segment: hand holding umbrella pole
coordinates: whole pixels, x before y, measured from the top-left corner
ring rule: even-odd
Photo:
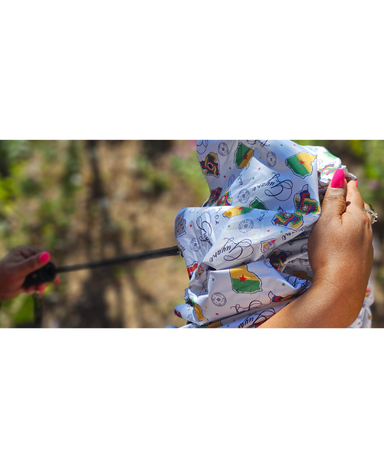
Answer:
[[[136,260],[142,260],[162,258],[170,256],[181,255],[181,252],[178,246],[166,248],[134,254],[91,262],[61,267],[57,267],[51,262],[48,263],[41,268],[28,275],[25,280],[23,287],[26,287],[39,284],[52,282],[58,274],[87,269],[93,269]]]

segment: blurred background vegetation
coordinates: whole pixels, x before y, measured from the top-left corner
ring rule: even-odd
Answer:
[[[146,141],[85,141],[76,140],[54,141],[0,140],[0,257],[4,256],[10,249],[22,244],[41,245],[53,252],[61,266],[175,245],[173,225],[176,213],[185,206],[200,206],[208,197],[209,193],[196,158],[195,141],[150,140]],[[127,264],[122,266],[75,272],[61,275],[61,285],[51,285],[43,295],[44,305],[43,327],[163,327],[167,325],[184,325],[173,313],[173,306],[183,302],[184,290],[188,284],[188,275],[182,258],[171,257],[165,259]],[[373,205],[379,216],[379,222],[374,226],[375,238],[375,291],[376,301],[373,307],[373,327],[384,327],[384,261],[381,253],[384,219],[383,207],[384,191],[384,140],[332,140],[295,140],[301,144],[326,146],[331,153],[340,157],[349,170],[358,177],[360,191],[367,202]],[[14,300],[3,302],[0,315],[0,327],[27,327],[33,325],[33,302],[30,296],[22,295]]]

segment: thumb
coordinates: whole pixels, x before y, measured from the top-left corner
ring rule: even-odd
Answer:
[[[342,216],[346,209],[347,185],[345,178],[344,171],[341,169],[337,169],[335,172],[331,182],[329,185],[323,201],[322,208],[322,216],[329,217]]]
[[[44,253],[39,252],[39,253],[35,255],[28,258],[24,261],[18,265],[19,273],[25,275],[25,276],[39,269],[47,263],[50,259],[50,254],[47,252],[42,252]]]

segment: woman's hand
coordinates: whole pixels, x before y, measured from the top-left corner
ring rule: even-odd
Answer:
[[[366,289],[373,263],[372,232],[372,218],[365,210],[365,205],[354,180],[346,183],[343,170],[339,169],[335,173],[332,181],[328,188],[323,202],[321,215],[314,228],[309,238],[308,251],[309,259],[314,275],[313,283],[304,294],[286,306],[277,314],[265,322],[260,328],[275,327],[333,327],[347,327],[355,321],[363,304]]]
[[[37,270],[46,264],[51,260],[57,267],[57,262],[47,251],[40,247],[36,246],[21,246],[14,249],[5,256],[0,262],[0,301],[11,299],[22,293],[32,293],[37,291],[41,294],[49,283],[45,283],[32,286],[26,289],[22,286],[27,275]],[[59,284],[59,278],[57,275],[54,282]]]
[[[311,267],[314,273],[314,282],[321,281],[333,288],[338,290],[339,295],[349,304],[350,309],[356,311],[356,318],[362,306],[368,281],[373,266],[372,227],[372,217],[365,210],[365,204],[359,192],[355,181],[351,181],[347,184],[342,170],[338,169],[335,174],[325,196],[322,207],[322,213],[311,234],[309,240],[308,251]]]

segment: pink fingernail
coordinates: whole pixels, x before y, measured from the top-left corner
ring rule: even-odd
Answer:
[[[358,187],[358,181],[356,180],[355,179],[356,187]]]
[[[45,252],[40,255],[39,260],[42,264],[43,263],[47,262],[50,258],[50,254],[47,252]]]
[[[335,172],[331,182],[331,187],[334,188],[342,188],[344,185],[345,180],[344,171],[341,169],[337,169]]]

